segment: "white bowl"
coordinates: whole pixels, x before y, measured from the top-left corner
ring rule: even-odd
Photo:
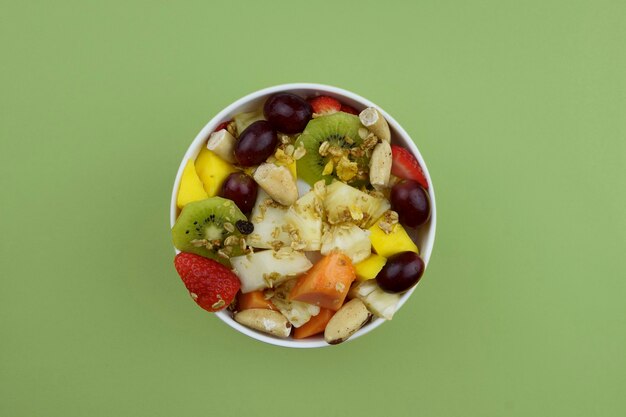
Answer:
[[[288,92],[305,97],[320,95],[326,95],[336,98],[360,111],[367,107],[375,107],[380,110],[390,126],[392,137],[392,143],[404,146],[409,149],[419,162],[428,181],[431,210],[430,220],[416,231],[410,231],[420,250],[420,255],[427,267],[431,255],[435,239],[436,221],[436,203],[433,183],[428,171],[427,166],[418,149],[407,132],[402,128],[398,122],[380,107],[368,100],[352,92],[336,87],[321,84],[303,83],[284,84],[258,90],[239,99],[226,107],[208,122],[195,138],[185,153],[178,170],[172,191],[170,213],[170,223],[172,228],[179,213],[176,203],[176,197],[186,161],[190,158],[195,159],[211,133],[221,123],[231,119],[237,113],[250,111],[260,108],[269,96],[278,92]],[[294,348],[312,348],[330,346],[320,336],[297,340],[293,339],[280,339],[251,329],[236,322],[229,311],[223,310],[215,314],[225,323],[241,333],[263,342],[279,346]],[[353,340],[373,330],[386,321],[380,318],[376,318],[352,335],[347,341]],[[403,305],[417,287],[414,287],[402,295],[398,309]]]

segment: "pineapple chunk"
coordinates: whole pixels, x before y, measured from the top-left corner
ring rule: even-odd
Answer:
[[[177,196],[177,206],[181,209],[188,203],[208,198],[208,196],[203,187],[203,185],[195,169],[193,160],[189,159],[186,164],[183,172]]]
[[[230,262],[241,282],[241,292],[246,293],[267,288],[273,288],[281,283],[297,276],[305,272],[312,267],[312,264],[304,254],[300,252],[294,251],[289,248],[284,248],[278,251],[269,250],[230,258]]]
[[[292,279],[285,282],[275,289],[270,300],[296,329],[309,321],[312,316],[318,315],[320,311],[320,307],[315,305],[289,299],[289,295],[297,280]]]
[[[396,310],[401,297],[399,294],[389,293],[382,290],[378,285],[375,280],[368,280],[359,282],[352,286],[348,294],[349,298],[358,298],[364,303],[368,310],[377,316],[391,321]]]
[[[247,244],[255,248],[260,248],[264,249],[275,248],[279,246],[289,246],[292,240],[288,232],[289,226],[286,220],[287,208],[275,202],[261,189],[259,188],[256,202],[249,220],[254,224],[254,231],[246,239]]]
[[[386,263],[386,258],[376,254],[371,254],[368,258],[354,265],[356,274],[358,280],[362,281],[367,280],[374,279]]]
[[[297,234],[299,242],[304,246],[296,248],[307,251],[319,251],[321,246],[322,232],[322,223],[323,207],[320,199],[314,191],[309,191],[292,205],[287,211],[285,218],[286,222],[293,227]]]
[[[214,153],[205,147],[203,147],[195,162],[195,167],[198,175],[203,184],[203,186],[209,198],[217,195],[225,179],[232,173],[238,171],[235,167],[219,157]]]
[[[376,222],[382,215],[386,211],[390,209],[390,203],[384,198],[375,197],[363,192],[340,181],[336,181],[326,187],[326,196],[324,199],[324,205],[329,223],[334,224],[345,222],[350,222],[355,224],[360,227],[368,228]]]
[[[418,253],[419,252],[417,247],[401,224],[398,223],[392,226],[390,233],[386,233],[381,227],[381,223],[385,219],[381,219],[375,224],[369,228],[371,244],[378,255],[387,258],[397,253],[408,251]]]
[[[351,223],[344,223],[342,224],[333,226],[322,236],[321,254],[326,255],[335,250],[339,250],[349,257],[353,264],[363,261],[371,255],[371,244],[368,237],[369,232],[362,229]]]
[[[243,113],[239,113],[233,116],[233,121],[235,122],[237,133],[240,136],[247,127],[253,123],[260,120],[264,120],[264,117],[262,109],[261,110],[252,112]]]

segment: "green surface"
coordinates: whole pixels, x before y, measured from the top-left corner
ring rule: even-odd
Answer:
[[[626,414],[626,289],[623,262],[626,245],[625,188],[626,140],[626,4],[622,1],[495,1],[470,1],[303,2],[223,2],[217,7],[208,2],[2,2],[0,16],[0,184],[4,191],[0,208],[0,415],[5,416],[408,416],[622,416]],[[172,182],[183,152],[201,127],[226,104],[258,88],[293,81],[321,82],[348,88],[382,105],[414,136],[428,163],[438,192],[439,222],[433,260],[418,290],[393,321],[351,344],[316,350],[289,350],[265,345],[238,334],[192,304],[173,268],[168,225],[168,208]]]

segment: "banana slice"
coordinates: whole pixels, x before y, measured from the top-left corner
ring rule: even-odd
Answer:
[[[207,149],[212,151],[221,158],[230,163],[235,163],[234,151],[236,143],[236,139],[225,129],[222,129],[218,131],[211,134],[207,143]]]
[[[370,168],[370,182],[375,189],[379,190],[388,187],[390,178],[392,163],[392,151],[389,142],[384,141],[376,145],[372,153],[369,166]]]
[[[382,141],[390,142],[391,138],[390,130],[387,122],[382,115],[377,109],[373,107],[369,107],[364,110],[359,114],[359,118],[362,124],[366,127],[373,133]]]
[[[275,201],[285,206],[289,206],[295,202],[298,198],[298,190],[294,179],[289,169],[284,166],[278,166],[272,163],[262,163],[256,170],[253,177],[260,187]]]

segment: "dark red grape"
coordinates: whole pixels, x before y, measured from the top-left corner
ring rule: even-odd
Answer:
[[[278,131],[289,134],[295,133],[303,131],[308,122],[312,117],[313,112],[309,103],[300,97],[296,95],[288,93],[277,93],[266,100],[264,107],[264,113],[265,117]]]
[[[427,192],[420,186],[418,182],[411,180],[406,180],[392,187],[390,197],[392,209],[398,213],[400,224],[410,227],[417,227],[422,225],[427,222],[430,216],[430,204]]]
[[[220,196],[233,201],[242,212],[247,214],[251,212],[257,198],[258,186],[252,177],[242,172],[237,172],[229,175],[224,182],[221,189]]]
[[[403,292],[414,286],[422,276],[425,269],[425,264],[418,254],[413,252],[401,252],[388,258],[387,262],[375,278],[381,289],[387,292],[396,293]]]
[[[260,120],[253,123],[244,130],[241,134],[235,148],[235,157],[240,165],[246,167],[258,165],[265,161],[267,158],[273,154],[278,143],[278,139],[276,133],[268,121]]]

